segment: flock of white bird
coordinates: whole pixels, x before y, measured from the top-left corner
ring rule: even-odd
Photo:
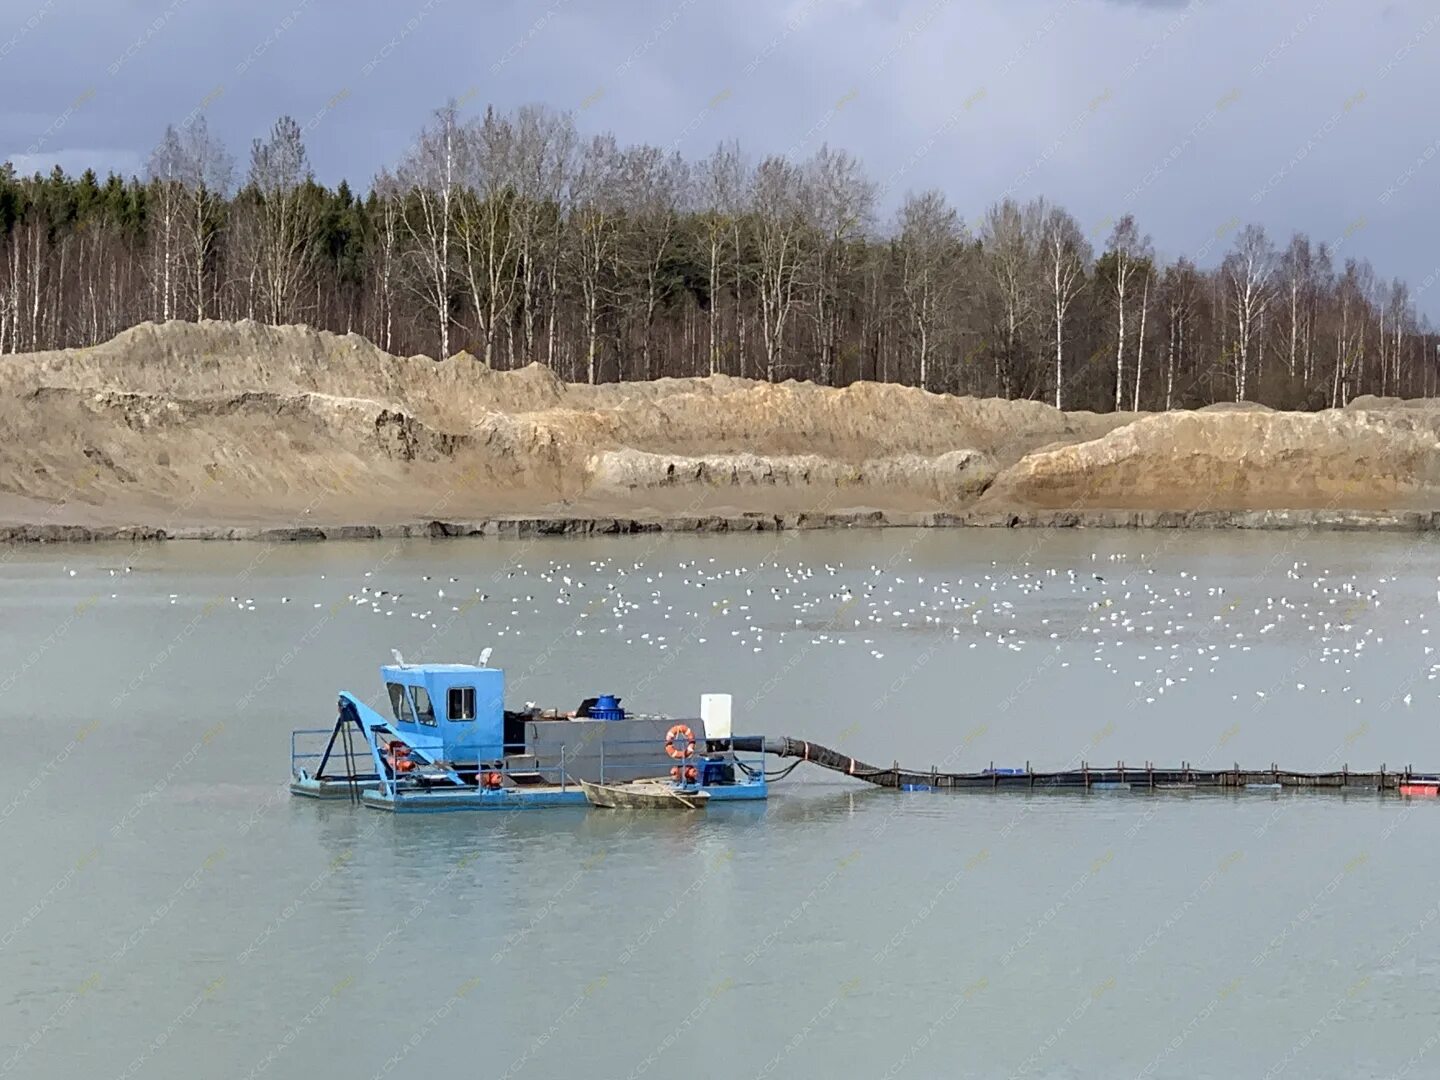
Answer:
[[[729,567],[713,557],[669,563],[599,559],[584,563],[515,564],[476,576],[481,586],[454,576],[417,575],[380,584],[375,570],[366,570],[360,587],[344,594],[343,605],[358,612],[413,619],[432,629],[455,618],[482,618],[490,635],[522,636],[540,620],[542,606],[575,609],[564,635],[613,635],[629,647],[664,651],[677,643],[707,645],[712,635],[757,654],[799,647],[859,648],[877,663],[909,636],[941,637],[972,649],[990,647],[1012,652],[1061,647],[1072,659],[1089,647],[1089,658],[1110,674],[1132,680],[1136,701],[1151,704],[1198,673],[1214,675],[1228,654],[1249,652],[1278,630],[1300,639],[1307,658],[1341,668],[1341,675],[1386,639],[1374,626],[1358,627],[1385,600],[1381,589],[1396,579],[1381,575],[1368,582],[1296,560],[1282,571],[1287,589],[1265,589],[1280,572],[1275,566],[1231,597],[1224,585],[1208,585],[1190,570],[1158,569],[1154,560],[1093,554],[1084,568],[990,564],[986,572],[955,576],[915,567],[909,559],[861,567],[841,563],[771,562]],[[1306,681],[1299,677],[1253,691],[1258,699],[1285,690],[1306,691]],[[1403,622],[1415,626],[1424,658],[1432,655],[1423,610]],[[248,613],[267,601],[232,594],[228,605]],[[1440,675],[1440,662],[1424,661],[1424,674],[1430,681]],[[130,575],[134,566],[104,567],[111,577]],[[338,609],[337,601],[320,599],[312,607]],[[1305,675],[1306,664],[1292,665],[1292,674]],[[332,588],[320,574],[321,593]],[[268,602],[293,603],[289,595]]]
[[[1380,574],[1368,582],[1295,560],[1283,570],[1285,589],[1266,589],[1281,572],[1273,566],[1239,586],[1206,583],[1192,570],[1156,567],[1157,559],[1093,553],[1082,567],[989,564],[986,572],[952,576],[902,560],[866,565],[774,561],[728,566],[713,557],[669,562],[599,559],[580,564],[554,560],[533,567],[517,562],[497,572],[479,572],[475,580],[387,570],[383,588],[376,570],[365,571],[358,587],[311,606],[417,620],[432,629],[457,617],[484,619],[487,632],[501,638],[519,636],[538,624],[553,630],[553,615],[541,618],[544,607],[574,608],[563,635],[613,635],[629,647],[665,651],[678,643],[704,645],[714,636],[757,654],[821,646],[860,649],[875,663],[916,635],[974,650],[987,647],[1016,652],[1064,646],[1062,668],[1083,654],[1113,676],[1131,680],[1135,701],[1150,704],[1198,674],[1215,674],[1229,654],[1247,654],[1274,633],[1299,641],[1306,656],[1349,675],[1355,663],[1386,640],[1375,626],[1360,627],[1385,602],[1382,587],[1397,580]],[[1305,692],[1307,664],[1290,665],[1290,673],[1253,692],[1259,700],[1283,691]],[[1432,657],[1424,611],[1402,620],[1417,632],[1419,657]],[[230,595],[231,608],[253,613],[259,604],[292,604],[290,595],[263,599]],[[1440,665],[1425,658],[1421,670],[1429,681],[1440,676]],[[1351,684],[1312,687],[1317,693],[1352,693]],[[132,573],[130,565],[103,570],[114,578]],[[1395,701],[1411,704],[1410,680]]]

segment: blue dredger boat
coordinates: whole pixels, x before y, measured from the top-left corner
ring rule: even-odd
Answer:
[[[679,806],[767,798],[761,739],[742,740],[756,751],[743,757],[731,736],[731,697],[724,694],[702,694],[699,718],[676,718],[627,712],[613,694],[587,698],[573,711],[506,709],[504,670],[488,666],[488,649],[477,664],[408,663],[396,652],[396,663],[381,668],[390,713],[386,717],[350,692],[340,692],[334,726],[291,732],[292,794],[316,799],[346,799],[393,812],[532,809],[588,805],[585,786],[651,784],[642,790],[674,792]]]

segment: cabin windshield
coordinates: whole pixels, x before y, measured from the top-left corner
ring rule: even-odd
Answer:
[[[476,716],[475,707],[475,687],[451,687],[448,692],[448,720],[453,721],[465,721],[474,720]]]
[[[436,726],[437,722],[432,703],[427,690],[420,686],[414,686],[412,690],[416,715],[419,723],[431,726]]]
[[[398,722],[413,723],[414,719],[411,709],[409,699],[402,684],[391,682],[387,684],[394,717]]]

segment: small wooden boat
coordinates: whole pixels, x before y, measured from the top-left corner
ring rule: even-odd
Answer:
[[[703,810],[711,796],[704,790],[681,790],[665,780],[642,780],[621,784],[603,784],[581,779],[580,783],[586,798],[592,806],[611,809]]]

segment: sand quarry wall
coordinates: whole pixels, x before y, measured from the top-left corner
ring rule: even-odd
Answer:
[[[0,518],[145,524],[284,520],[303,512],[317,521],[394,521],[514,512],[667,512],[698,507],[788,512],[870,507],[912,511],[1410,509],[1433,505],[1440,487],[1440,410],[1427,403],[1361,398],[1343,410],[1285,414],[1250,405],[1161,414],[1065,413],[1038,402],[955,397],[887,384],[862,383],[839,389],[794,382],[775,385],[725,377],[589,386],[563,383],[542,366],[493,373],[466,353],[444,360],[390,356],[361,337],[249,323],[140,324],[94,348],[8,356],[0,362]]]

